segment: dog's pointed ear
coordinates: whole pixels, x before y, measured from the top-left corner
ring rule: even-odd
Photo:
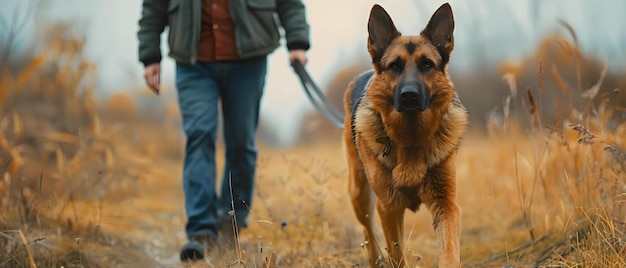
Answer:
[[[380,5],[377,4],[372,7],[368,22],[368,31],[369,35],[368,44],[368,49],[372,58],[374,63],[378,62],[384,53],[385,49],[388,47],[392,40],[401,35],[397,30],[390,16]]]
[[[437,48],[444,59],[444,63],[447,63],[451,52],[452,52],[454,44],[453,38],[454,24],[454,20],[451,7],[447,2],[437,9],[431,18],[428,24],[421,34],[430,39]]]

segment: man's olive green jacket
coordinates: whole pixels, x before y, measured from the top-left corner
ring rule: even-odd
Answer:
[[[310,45],[309,38],[309,26],[306,19],[304,4],[299,0],[229,0],[229,10],[235,26],[235,35],[237,50],[241,59],[248,59],[269,54],[280,45],[280,36],[279,27],[283,27],[288,49],[308,49]],[[195,64],[197,57],[197,51],[201,27],[202,5],[203,0],[143,0],[143,7],[138,31],[139,49],[139,60],[146,65],[160,62],[162,58],[160,47],[160,35],[168,25],[169,33],[168,41],[169,47],[169,55],[181,64]]]

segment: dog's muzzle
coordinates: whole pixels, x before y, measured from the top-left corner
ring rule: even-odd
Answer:
[[[429,105],[430,94],[423,84],[420,82],[413,82],[415,83],[400,84],[396,89],[394,100],[394,104],[397,111],[401,112],[417,110],[419,111],[423,111],[427,109]]]

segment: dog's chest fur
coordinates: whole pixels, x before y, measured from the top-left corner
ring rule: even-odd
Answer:
[[[395,125],[390,125],[386,115],[376,110],[365,92],[354,112],[353,123],[355,144],[358,152],[362,150],[368,150],[375,154],[378,161],[383,164],[387,171],[391,173],[392,185],[399,189],[414,188],[419,187],[431,168],[436,167],[456,149],[464,132],[467,119],[467,112],[456,95],[446,111],[436,116],[431,115],[424,118],[406,118],[401,126]],[[402,127],[397,132],[405,134],[401,136],[395,135],[390,129]],[[426,125],[419,124],[425,120],[437,120]],[[361,158],[363,166],[368,166],[367,160]],[[431,127],[434,122],[435,128]]]

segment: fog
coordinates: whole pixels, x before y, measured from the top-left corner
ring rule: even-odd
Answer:
[[[556,31],[564,31],[556,19],[567,21],[575,30],[582,50],[608,60],[610,70],[624,67],[626,58],[626,21],[623,17],[626,1],[616,1],[554,0],[550,1],[488,0],[463,1],[459,0],[450,0],[456,21],[455,38],[455,47],[450,69],[458,74],[470,70],[478,65],[495,65],[505,59],[514,61],[532,52],[538,39]],[[56,22],[70,22],[84,32],[87,58],[98,65],[97,96],[103,98],[117,91],[125,91],[142,98],[175,98],[174,75],[174,62],[166,57],[162,64],[165,93],[160,97],[144,94],[147,90],[142,79],[143,66],[137,60],[137,23],[141,10],[141,0],[41,0],[35,16],[18,35],[14,50],[38,44],[31,41],[35,33]],[[336,71],[357,61],[367,59],[366,42],[366,21],[372,4],[379,3],[388,11],[403,34],[418,34],[423,28],[434,10],[445,1],[423,0],[389,1],[349,0],[306,0],[307,14],[311,29],[312,46],[309,52],[309,62],[307,66],[311,74],[321,87],[330,80]],[[268,78],[262,106],[262,118],[277,140],[284,144],[288,144],[295,140],[303,115],[313,110],[288,63],[286,50],[284,46],[270,55]],[[16,18],[26,17],[30,0],[0,0],[2,21],[0,25],[0,41],[5,40],[10,26]],[[168,51],[163,34],[162,51],[165,56]]]

